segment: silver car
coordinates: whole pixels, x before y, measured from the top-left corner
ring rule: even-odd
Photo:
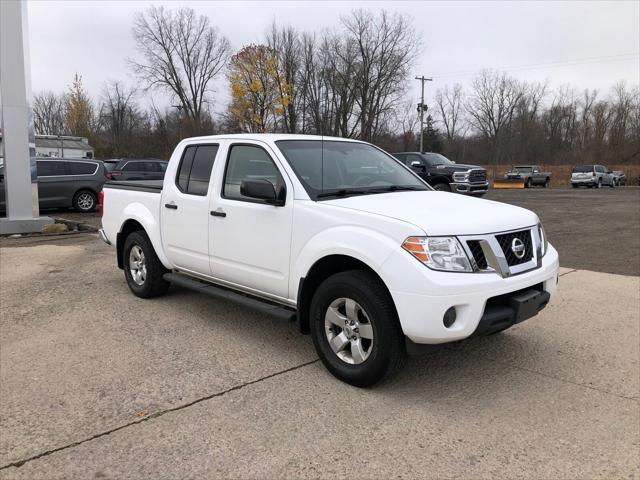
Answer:
[[[615,187],[614,173],[604,166],[602,165],[583,165],[574,167],[570,182],[572,187],[576,188],[580,186],[585,186],[591,188],[600,188],[606,185],[610,187]]]

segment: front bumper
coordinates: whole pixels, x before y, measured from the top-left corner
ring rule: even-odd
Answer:
[[[451,182],[450,184],[452,191],[458,193],[474,195],[479,194],[483,194],[487,193],[489,186],[489,181],[483,182]]]
[[[481,334],[484,327],[480,324],[487,322],[491,325],[492,321],[486,319],[495,313],[508,327],[524,319],[525,315],[511,304],[510,298],[534,289],[549,295],[538,304],[542,309],[554,295],[558,279],[559,260],[556,250],[550,244],[539,268],[504,278],[496,273],[459,273],[434,271],[421,264],[404,252],[396,252],[383,264],[381,275],[386,281],[395,304],[404,334],[413,342],[419,344],[437,344],[461,340],[476,334]],[[456,309],[456,321],[449,327],[445,327],[443,321],[444,313],[452,306]],[[493,306],[510,307],[511,311],[504,310],[497,312]],[[506,299],[506,303],[500,303]]]

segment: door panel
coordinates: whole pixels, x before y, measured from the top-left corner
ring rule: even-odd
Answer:
[[[254,289],[267,294],[284,298],[288,297],[288,276],[293,207],[293,188],[288,178],[282,172],[273,153],[257,143],[231,144],[225,155],[227,160],[221,180],[215,187],[210,208],[219,214],[210,218],[210,251],[211,269],[215,278]],[[286,197],[284,206],[274,206],[263,201],[249,198],[241,195],[241,182],[249,179],[253,180],[262,179],[270,181],[277,193]]]
[[[205,275],[211,275],[209,260],[209,200],[208,193],[212,169],[218,150],[218,145],[196,145],[186,146],[177,170],[166,173],[172,176],[171,181],[166,181],[163,188],[160,209],[162,237],[163,247],[169,260],[177,267]]]
[[[68,184],[70,179],[65,169],[65,162],[54,160],[37,161],[38,183],[38,192],[39,204],[41,208],[52,208],[66,206],[70,206],[71,202],[68,199]]]

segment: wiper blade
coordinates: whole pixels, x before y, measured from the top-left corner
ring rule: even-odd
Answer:
[[[386,192],[402,191],[406,191],[427,190],[422,188],[411,186],[389,185],[391,186],[385,187],[375,188],[368,191],[375,193]]]
[[[369,192],[367,190],[347,189],[341,189],[339,190],[331,191],[327,192],[323,192],[317,195],[317,198],[336,197],[342,197],[350,195],[365,194]]]

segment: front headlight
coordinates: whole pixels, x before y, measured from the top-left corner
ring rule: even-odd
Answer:
[[[469,260],[460,243],[456,237],[409,237],[403,242],[402,247],[425,265],[434,270],[460,272],[472,272],[473,270]]]
[[[469,173],[467,172],[455,172],[454,171],[453,176],[454,181],[459,182],[465,182],[469,180]]]
[[[545,231],[541,223],[539,223],[538,226],[538,231],[541,242],[541,254],[543,257],[546,253],[548,248],[548,243]]]

